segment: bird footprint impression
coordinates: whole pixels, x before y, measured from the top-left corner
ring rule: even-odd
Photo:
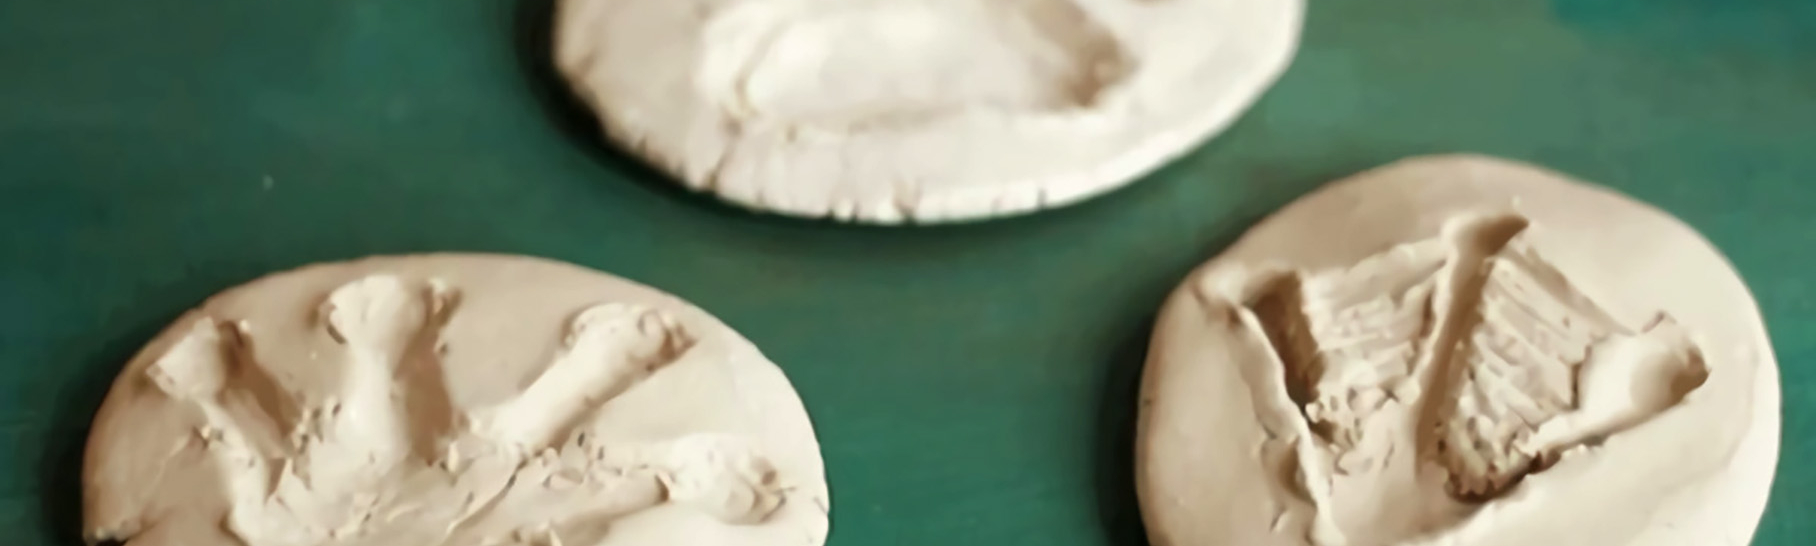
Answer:
[[[1515,215],[1454,221],[1440,238],[1400,246],[1342,270],[1286,273],[1266,279],[1240,312],[1241,320],[1264,335],[1283,374],[1285,391],[1304,419],[1290,424],[1300,471],[1293,479],[1320,510],[1316,543],[1396,544],[1470,515],[1472,505],[1493,501],[1528,475],[1542,471],[1576,447],[1595,444],[1678,403],[1708,377],[1700,352],[1666,314],[1638,327],[1623,324],[1579,292],[1521,237],[1528,220]],[[1431,503],[1413,510],[1387,505],[1382,492],[1405,492],[1390,498]]]
[[[627,543],[661,536],[660,522],[635,520],[645,513],[665,509],[678,521],[732,528],[765,526],[788,504],[808,504],[822,519],[788,544],[811,544],[824,535],[824,486],[817,474],[787,473],[770,457],[764,439],[723,427],[684,430],[659,424],[628,434],[610,422],[637,419],[652,408],[685,415],[707,399],[672,391],[650,404],[617,404],[684,365],[711,365],[714,354],[697,355],[702,334],[659,304],[610,300],[580,305],[542,339],[459,327],[470,312],[496,311],[507,300],[484,297],[483,310],[468,310],[464,285],[431,276],[405,277],[375,269],[329,290],[299,331],[264,327],[260,320],[204,309],[170,334],[162,350],[149,350],[143,370],[127,372],[113,397],[137,384],[136,397],[155,397],[192,429],[159,445],[91,440],[90,480],[90,537],[136,544],[192,544],[203,536],[245,546],[458,545],[586,545]],[[183,496],[204,497],[194,509],[145,510],[118,527],[96,520],[124,494],[92,460],[151,456],[201,467],[208,481],[161,486],[191,489]],[[457,373],[451,369],[464,348],[485,354],[488,344],[514,341],[545,347],[517,381],[518,365],[490,362],[490,374],[463,361]],[[215,534],[184,530],[210,525],[174,521],[215,517]],[[466,400],[461,391],[494,391],[485,401]],[[504,389],[469,388],[475,383],[519,383]],[[104,409],[99,423],[120,417]],[[198,507],[223,505],[218,515]],[[97,426],[97,440],[112,427]],[[147,453],[121,453],[127,445]]]
[[[1763,510],[1777,429],[1774,366],[1761,322],[1745,287],[1719,255],[1683,224],[1643,205],[1535,168],[1470,155],[1411,159],[1330,185],[1270,217],[1194,275],[1173,295],[1159,321],[1144,378],[1137,471],[1145,517],[1155,545],[1238,544],[1249,546],[1566,546],[1745,544]]]

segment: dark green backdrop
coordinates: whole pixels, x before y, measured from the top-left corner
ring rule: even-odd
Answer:
[[[1129,475],[1134,386],[1153,312],[1175,281],[1261,216],[1326,180],[1412,154],[1464,150],[1528,159],[1616,187],[1677,213],[1722,246],[1760,297],[1784,372],[1785,439],[1774,496],[1757,544],[1783,546],[1816,544],[1816,338],[1816,49],[1816,2],[1791,0],[1312,0],[1301,55],[1275,90],[1220,139],[1130,188],[1078,207],[1005,221],[926,229],[855,228],[745,214],[672,189],[658,176],[604,147],[549,73],[545,54],[549,0],[0,0],[0,526],[9,545],[76,545],[79,457],[86,425],[119,364],[164,323],[210,294],[275,269],[378,253],[442,250],[506,251],[565,259],[650,283],[698,303],[750,337],[787,370],[817,420],[834,494],[832,546],[1130,546],[1143,545]]]

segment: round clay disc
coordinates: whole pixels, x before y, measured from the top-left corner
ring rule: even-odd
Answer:
[[[1691,228],[1657,209],[1541,169],[1482,156],[1441,156],[1407,160],[1331,184],[1277,212],[1187,279],[1163,309],[1146,368],[1138,440],[1138,488],[1149,533],[1155,545],[1335,546],[1700,546],[1748,543],[1764,509],[1776,459],[1779,425],[1776,364],[1761,317],[1745,285],[1722,256]]]
[[[709,315],[674,297],[615,277],[563,263],[525,257],[451,254],[375,258],[314,266],[266,277],[219,294],[177,320],[127,364],[95,420],[85,467],[85,534],[90,541],[122,540],[134,546],[569,545],[711,544],[733,546],[819,546],[828,534],[828,490],[809,417],[784,375],[751,344]]]
[[[598,113],[609,138],[691,187],[747,207],[790,215],[873,223],[942,222],[1007,215],[1070,203],[1123,185],[1184,152],[1231,123],[1284,71],[1297,44],[1303,0],[562,0],[556,18],[555,63],[580,97]]]

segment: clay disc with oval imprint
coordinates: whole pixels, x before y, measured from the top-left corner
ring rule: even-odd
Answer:
[[[681,182],[746,207],[790,215],[872,223],[943,222],[1007,215],[1079,201],[1134,180],[1226,127],[1283,73],[1297,45],[1303,0],[561,0],[556,19],[555,63],[580,98],[597,113],[609,138]]]
[[[1278,211],[1188,278],[1166,303],[1151,346],[1142,395],[1137,473],[1145,521],[1156,546],[1695,546],[1747,544],[1764,509],[1777,451],[1779,393],[1775,360],[1756,303],[1724,257],[1692,229],[1657,209],[1538,168],[1484,157],[1442,156],[1406,160],[1334,183]]]
[[[135,546],[637,545],[820,546],[828,533],[828,491],[812,427],[788,380],[755,347],[706,313],[670,295],[577,266],[533,258],[491,255],[418,255],[318,265],[263,278],[219,294],[176,321],[127,364],[93,423],[85,467],[85,536],[92,541],[120,540]]]

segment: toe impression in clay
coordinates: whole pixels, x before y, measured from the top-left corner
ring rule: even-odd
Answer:
[[[1144,501],[1157,545],[1211,543],[1324,546],[1447,546],[1503,544],[1707,544],[1707,537],[1749,533],[1758,513],[1708,522],[1670,543],[1648,535],[1647,522],[1724,517],[1721,511],[1763,500],[1761,481],[1718,483],[1725,457],[1739,453],[1743,426],[1723,415],[1744,415],[1755,361],[1710,362],[1709,337],[1754,344],[1756,338],[1683,324],[1745,326],[1750,299],[1679,298],[1674,293],[1627,293],[1610,308],[1606,281],[1555,226],[1583,219],[1546,209],[1547,198],[1573,197],[1582,190],[1564,186],[1556,196],[1489,186],[1475,194],[1455,189],[1493,182],[1481,170],[1510,177],[1537,175],[1479,160],[1456,160],[1459,182],[1402,183],[1448,199],[1408,195],[1449,206],[1379,219],[1393,209],[1353,189],[1343,206],[1317,196],[1255,230],[1248,238],[1283,244],[1272,236],[1325,209],[1324,221],[1355,222],[1354,231],[1394,233],[1397,223],[1425,222],[1427,237],[1396,241],[1369,255],[1303,243],[1310,250],[1242,244],[1207,267],[1178,301],[1189,302],[1159,329],[1147,389],[1155,405],[1143,413]],[[1188,474],[1256,492],[1267,525],[1173,515],[1190,507],[1180,498],[1200,498]],[[1689,283],[1712,291],[1738,285],[1719,259],[1700,262],[1630,255],[1637,262],[1709,272],[1722,283]],[[1195,385],[1233,385],[1246,393],[1196,393],[1216,401],[1189,401],[1179,378],[1218,373],[1204,366],[1227,366],[1234,378]],[[1248,451],[1212,440],[1217,430],[1262,432],[1258,446]],[[1718,485],[1745,488],[1733,502],[1713,501],[1695,491]],[[1201,465],[1268,468],[1265,480]],[[1604,194],[1590,194],[1584,201],[1609,208]],[[1680,229],[1645,216],[1635,223]],[[1230,500],[1231,515],[1255,510]],[[1703,256],[1692,238],[1683,254]],[[1723,310],[1717,317],[1692,312],[1704,308]],[[1366,178],[1391,188],[1394,178]],[[1192,425],[1193,416],[1224,416]]]
[[[509,402],[482,412],[475,417],[476,426],[501,444],[526,449],[538,449],[572,433],[573,429],[591,417],[590,410],[633,386],[665,364],[672,361],[692,343],[687,334],[657,311],[616,304],[587,308],[572,320],[562,352],[532,384]]]
[[[439,280],[418,281],[377,273],[338,286],[323,299],[313,326],[327,343],[307,353],[313,365],[330,367],[327,392],[309,393],[285,387],[251,346],[265,335],[227,317],[202,315],[140,373],[159,398],[200,416],[194,433],[211,472],[221,477],[222,490],[185,492],[225,502],[227,510],[214,524],[244,546],[618,544],[614,523],[665,506],[733,526],[763,526],[779,512],[804,478],[783,474],[753,438],[718,431],[681,432],[665,438],[614,440],[598,426],[611,404],[689,356],[699,336],[663,309],[639,304],[607,302],[577,311],[561,331],[547,332],[557,348],[527,386],[497,402],[475,405],[456,403],[443,370],[450,347],[446,332],[461,314],[459,289]],[[208,514],[164,515],[168,520],[151,524],[136,519],[130,532],[91,526],[90,537],[136,543],[208,520]]]

